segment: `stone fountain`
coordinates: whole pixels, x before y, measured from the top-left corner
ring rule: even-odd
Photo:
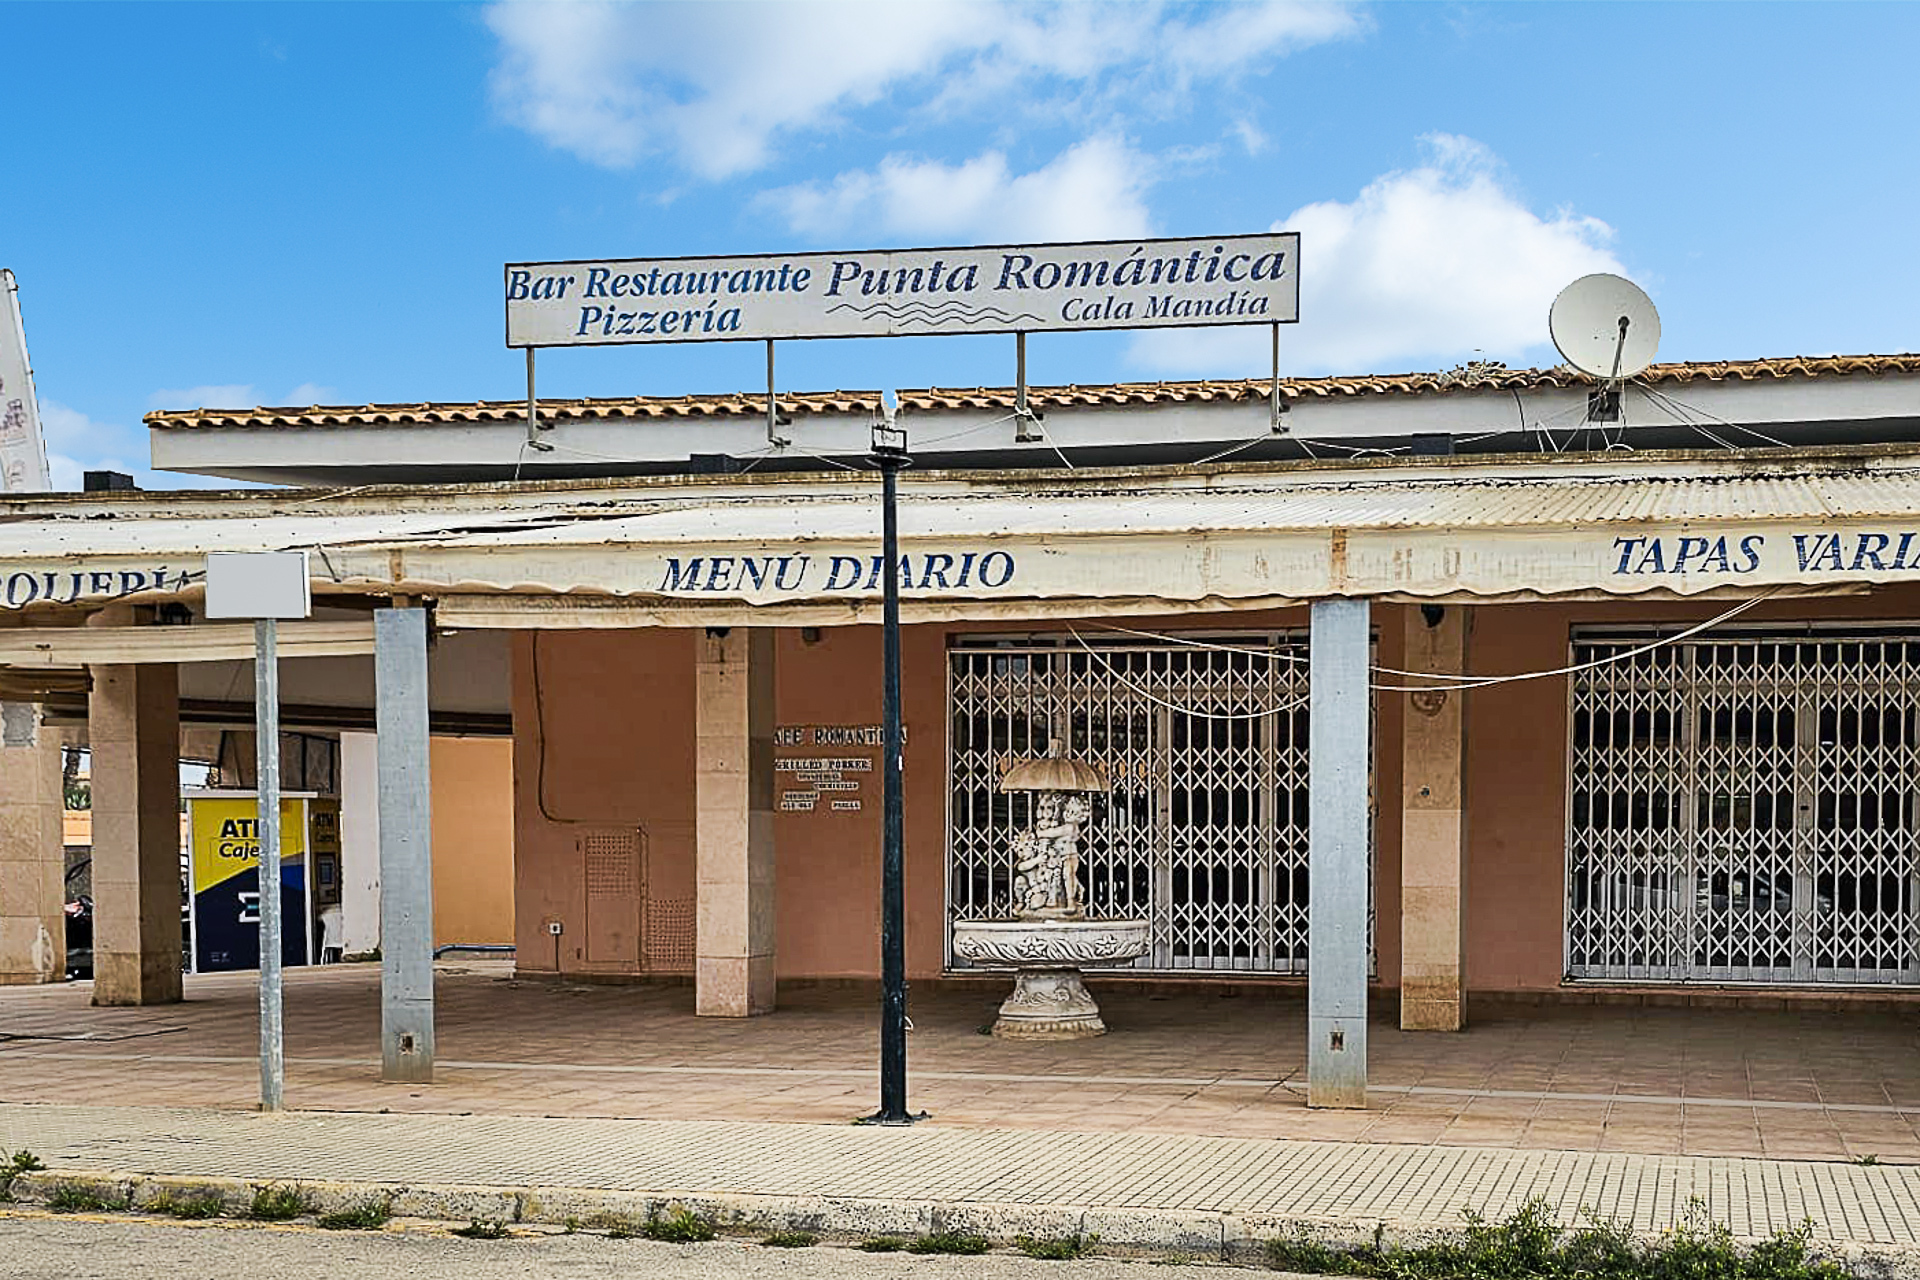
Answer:
[[[1109,790],[1106,780],[1093,765],[1061,755],[1057,740],[1053,755],[1013,765],[1000,781],[1002,792],[1028,791],[1034,794],[1032,825],[1014,836],[1013,920],[955,922],[953,937],[954,954],[973,963],[1006,965],[1016,970],[1015,988],[1002,1005],[991,1033],[1004,1039],[1067,1040],[1104,1035],[1107,1029],[1082,979],[1083,966],[1122,963],[1147,953],[1151,927],[1147,920],[1088,920],[1079,880],[1081,830],[1092,814],[1091,795]]]

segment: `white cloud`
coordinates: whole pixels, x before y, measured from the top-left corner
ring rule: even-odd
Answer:
[[[309,381],[301,383],[277,398],[266,398],[259,395],[255,384],[210,384],[178,389],[159,389],[148,396],[148,408],[156,410],[228,409],[249,409],[265,405],[280,407],[302,407],[330,403],[337,394],[334,388]]]
[[[499,3],[486,14],[502,50],[490,84],[501,116],[554,146],[601,166],[621,169],[662,151],[702,178],[721,178],[763,167],[788,136],[840,127],[847,112],[886,100],[896,117],[986,110],[1001,124],[1024,105],[1044,109],[1056,125],[1061,100],[1080,102],[1082,110],[1172,109],[1194,81],[1230,77],[1294,49],[1355,34],[1363,23],[1348,6],[1323,0],[1277,0],[1205,8],[1191,21],[1164,0],[1123,5],[1025,4],[1012,0],[932,0],[913,4],[870,0],[744,5],[662,3],[633,6],[591,0],[581,3]]]
[[[1144,196],[1155,177],[1155,162],[1116,137],[1095,137],[1068,149],[1040,168],[1024,174],[1013,173],[1004,154],[993,150],[956,165],[895,155],[885,158],[875,169],[844,172],[828,182],[802,184],[766,193],[760,203],[776,210],[796,232],[823,239],[855,233],[872,237],[991,241],[1062,240],[1146,235],[1150,220]]]
[[[76,491],[82,488],[83,472],[90,470],[112,470],[131,473],[141,470],[139,466],[129,466],[123,459],[144,453],[139,430],[98,421],[57,401],[42,399],[39,403],[41,423],[47,449],[52,488],[58,491]]]
[[[336,392],[334,388],[311,382],[305,382],[295,387],[273,403],[280,406],[302,407],[335,403]]]
[[[1273,225],[1302,234],[1301,322],[1283,332],[1283,369],[1292,372],[1381,372],[1413,367],[1437,368],[1481,354],[1515,363],[1547,341],[1547,313],[1556,292],[1581,275],[1602,271],[1625,274],[1609,246],[1614,232],[1605,222],[1564,209],[1543,215],[1529,208],[1505,180],[1495,155],[1472,139],[1436,133],[1426,139],[1426,163],[1377,178],[1352,201],[1309,204]],[[1261,371],[1268,362],[1268,336],[1260,330],[1194,330],[1143,333],[1132,345],[1131,360],[1156,372],[1249,374]]]
[[[230,409],[251,408],[259,404],[252,384],[210,384],[178,389],[164,389],[153,392],[148,399],[149,408],[159,410],[184,410],[208,408]]]

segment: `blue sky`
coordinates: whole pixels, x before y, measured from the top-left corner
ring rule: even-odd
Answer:
[[[1285,335],[1290,373],[1438,370],[1474,358],[1553,364],[1544,312],[1561,284],[1595,269],[1629,274],[1660,304],[1667,360],[1913,350],[1920,309],[1920,175],[1912,122],[1920,118],[1920,5],[997,4],[946,4],[138,4],[0,4],[0,119],[7,120],[0,263],[16,271],[57,482],[74,485],[83,466],[145,470],[145,411],[222,404],[511,399],[523,394],[523,360],[503,346],[499,272],[503,261],[1301,230],[1303,319]],[[780,380],[788,389],[1004,384],[1012,377],[1011,337],[787,343]],[[1036,383],[1261,374],[1265,334],[1252,329],[1035,337],[1029,350]],[[753,388],[763,373],[757,345],[551,351],[540,362],[543,395],[671,394]]]

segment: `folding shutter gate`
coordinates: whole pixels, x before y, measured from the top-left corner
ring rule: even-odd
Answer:
[[[1030,797],[998,792],[998,779],[1012,761],[1045,755],[1056,737],[1064,734],[1066,751],[1104,766],[1113,791],[1096,799],[1082,868],[1090,913],[1103,918],[1149,918],[1153,949],[1133,967],[1144,970],[1299,974],[1307,965],[1308,666],[1303,633],[1205,636],[1202,644],[1116,643],[1069,638],[969,643],[950,651],[949,921],[1004,918],[1012,913],[1010,837],[1030,819]]]
[[[1576,633],[1574,663],[1619,658],[1572,676],[1566,949],[1568,977],[1576,979],[1839,984],[1916,983],[1916,784],[1920,782],[1920,635],[1824,632],[1690,640],[1636,653],[1653,635]]]

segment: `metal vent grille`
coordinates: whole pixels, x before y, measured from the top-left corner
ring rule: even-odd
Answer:
[[[1916,782],[1920,780],[1920,635],[1816,634],[1789,637],[1754,635],[1673,644],[1576,674],[1572,679],[1566,950],[1568,977],[1579,979],[1792,983],[1916,983]],[[1575,663],[1625,654],[1652,636],[1575,636]]]
[[[664,973],[690,973],[694,970],[696,951],[696,915],[694,902],[689,899],[648,899],[645,910],[644,958],[646,970]]]
[[[1133,966],[1143,970],[1300,974],[1307,965],[1308,670],[1303,632],[1197,637],[1254,653],[1169,644],[1037,639],[954,648],[950,653],[949,921],[1002,918],[1011,913],[1012,834],[1030,821],[1030,797],[997,791],[998,778],[1013,761],[1046,754],[1055,737],[1065,735],[1067,752],[1104,767],[1113,791],[1095,800],[1081,876],[1090,913],[1103,918],[1146,917],[1152,923],[1152,951]]]
[[[640,894],[640,834],[637,830],[616,828],[592,831],[582,836],[581,843],[584,855],[587,893],[591,896],[605,895],[634,896]]]

